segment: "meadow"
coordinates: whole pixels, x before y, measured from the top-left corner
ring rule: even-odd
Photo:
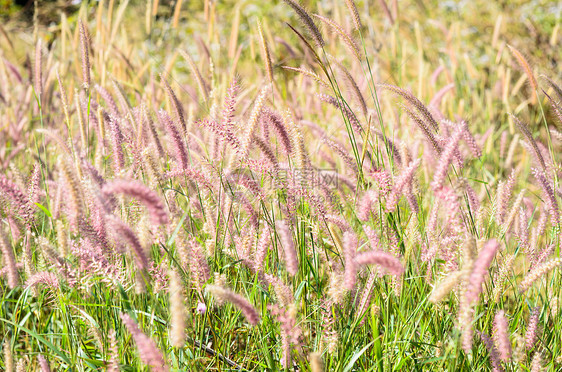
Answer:
[[[0,368],[5,371],[478,371],[562,371],[560,189],[562,137],[562,5],[550,1],[278,0],[123,1],[101,0],[65,3],[32,1],[22,9],[8,1],[0,2],[0,330],[2,345]]]

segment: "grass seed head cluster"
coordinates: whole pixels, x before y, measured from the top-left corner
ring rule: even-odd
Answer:
[[[489,2],[451,4],[387,1],[279,2],[149,2],[84,1],[70,9],[33,6],[33,22],[12,19],[0,28],[0,213],[2,368],[7,371],[126,370],[180,371],[213,369],[329,371],[380,370],[561,370],[561,322],[558,313],[561,283],[559,186],[562,114],[559,19],[517,2],[501,8]],[[58,22],[41,22],[47,11],[57,11]],[[522,13],[540,20],[521,23]]]

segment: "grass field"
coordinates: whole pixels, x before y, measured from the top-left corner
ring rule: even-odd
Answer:
[[[7,371],[378,371],[562,371],[560,197],[562,134],[562,6],[554,1],[508,1],[285,0],[101,1],[28,3],[24,8],[0,0],[0,330],[3,348],[0,369]]]

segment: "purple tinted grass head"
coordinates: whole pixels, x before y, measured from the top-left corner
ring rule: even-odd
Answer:
[[[269,171],[276,172],[279,168],[279,163],[277,157],[269,144],[258,136],[253,136],[252,143],[254,144],[260,149],[264,156],[263,161],[269,165],[268,168]]]
[[[186,178],[191,181],[192,181],[201,187],[203,186],[211,190],[216,190],[216,184],[205,174],[197,168],[191,166],[185,169],[179,169],[177,168],[167,172],[163,175],[165,179],[180,178],[179,181],[183,184],[181,177],[185,179]]]
[[[0,190],[8,199],[13,205],[17,212],[24,220],[29,227],[33,221],[33,211],[30,204],[29,200],[26,196],[15,183],[8,179],[4,174],[0,174]]]
[[[256,326],[260,322],[261,318],[258,312],[244,297],[225,288],[217,285],[207,285],[206,291],[211,294],[215,297],[222,302],[230,302],[240,310],[246,319],[251,325]]]
[[[108,124],[111,138],[112,152],[113,150],[112,161],[115,174],[116,173],[120,173],[123,169],[125,164],[125,160],[122,145],[124,142],[124,137],[119,123],[119,119],[111,116]]]
[[[110,347],[109,345],[110,360],[108,364],[107,371],[108,372],[119,372],[119,359],[118,346],[116,338],[116,333],[114,329],[109,330],[109,341]]]
[[[357,236],[351,231],[345,231],[343,239],[343,253],[345,262],[344,283],[346,289],[351,290],[355,287],[356,282],[357,270],[355,259],[357,248],[358,243]]]
[[[472,134],[469,129],[468,122],[465,120],[461,120],[460,125],[463,131],[462,136],[462,137],[464,141],[468,146],[471,152],[474,157],[479,158],[482,156],[482,151],[478,145],[476,140]]]
[[[345,219],[345,218],[337,214],[325,214],[323,216],[326,222],[329,223],[327,222],[334,224],[344,232],[350,230],[351,230],[351,226],[349,224]]]
[[[494,239],[492,239],[485,243],[473,265],[473,269],[468,279],[468,287],[465,294],[465,297],[468,304],[475,303],[482,290],[482,284],[484,283],[488,269],[496,253],[500,246],[498,242]]]
[[[498,223],[502,224],[504,221],[507,208],[509,201],[512,195],[515,184],[515,170],[513,170],[510,175],[506,182],[501,182],[498,186],[498,193],[496,197],[496,216]]]
[[[39,165],[35,164],[32,171],[27,184],[26,187],[28,202],[31,207],[35,202],[39,202],[40,197],[41,197],[39,188],[41,179],[41,170]]]
[[[181,169],[187,169],[189,166],[189,161],[188,150],[185,142],[179,129],[166,112],[162,110],[158,110],[157,116],[160,122],[172,138],[175,150],[175,156],[181,167]]]
[[[143,333],[135,321],[127,314],[122,313],[120,316],[123,323],[134,339],[138,352],[140,358],[144,363],[152,368],[152,371],[159,372],[168,372],[169,368],[164,359],[162,352],[157,347],[154,341],[149,337]]]
[[[533,136],[529,130],[527,125],[521,121],[518,117],[513,114],[510,114],[517,127],[523,135],[528,145],[532,148],[535,158],[537,162],[543,170],[546,170],[546,164],[542,155]]]
[[[236,78],[234,79],[231,84],[226,93],[222,111],[220,123],[216,125],[216,130],[227,142],[231,144],[234,149],[238,149],[240,145],[240,142],[235,132],[234,123],[235,106],[237,101],[237,96],[240,89]]]
[[[174,111],[176,122],[180,124],[183,131],[186,132],[186,124],[184,111],[183,107],[180,102],[175,93],[164,76],[165,75],[161,75],[161,80],[172,107]]]
[[[399,199],[405,187],[406,188],[411,189],[412,182],[416,171],[419,166],[421,159],[417,159],[411,162],[401,173],[397,178],[393,188],[390,194],[387,199],[386,208],[387,213],[391,213],[395,209]]]
[[[534,346],[537,340],[538,334],[540,311],[541,313],[541,308],[537,306],[532,309],[528,324],[527,325],[525,340],[527,350],[531,350]]]
[[[375,251],[380,251],[382,250],[379,237],[376,231],[374,230],[369,226],[364,226],[364,231],[367,237],[372,250]]]
[[[241,144],[239,139],[236,135],[234,128],[231,122],[225,124],[223,121],[219,122],[209,119],[203,119],[197,122],[198,125],[211,129],[216,135],[218,135],[217,139],[221,144],[223,140],[233,148],[233,149],[238,150]]]
[[[221,117],[222,121],[221,124],[225,127],[232,127],[232,121],[234,117],[235,110],[236,100],[240,87],[236,78],[234,78],[231,83],[226,93],[226,94]]]
[[[500,356],[491,338],[487,335],[483,333],[480,333],[480,336],[490,355],[490,362],[493,368],[493,372],[503,372],[504,370],[501,364],[500,357]]]
[[[314,41],[318,47],[324,47],[324,41],[321,33],[311,17],[308,13],[297,1],[293,0],[282,0],[293,9],[302,22],[306,28],[310,36]]]
[[[259,224],[258,215],[255,210],[249,199],[244,195],[244,194],[240,193],[236,195],[236,201],[241,204],[242,207],[246,212],[249,218],[249,220],[253,227],[257,228]]]
[[[276,231],[279,237],[284,253],[286,268],[289,274],[293,276],[297,274],[298,270],[298,262],[297,253],[295,249],[295,245],[288,226],[285,221],[280,220],[276,222]]]
[[[82,65],[83,85],[84,89],[88,90],[90,86],[90,72],[89,49],[90,37],[86,26],[82,20],[79,20],[79,30],[80,42],[82,61]]]
[[[158,132],[156,130],[152,116],[145,104],[143,103],[141,106],[141,120],[139,122],[143,123],[143,126],[147,127],[151,135],[151,138],[155,145],[159,157],[164,158],[164,150],[162,146]]]
[[[241,145],[238,151],[239,155],[244,159],[248,158],[250,147],[253,141],[253,139],[257,134],[256,130],[258,127],[259,120],[265,105],[270,86],[266,84],[260,91],[254,102],[254,104],[244,130],[242,136],[240,143]]]
[[[17,267],[16,260],[12,246],[7,242],[6,238],[7,234],[2,230],[0,230],[0,250],[2,254],[2,258],[7,272],[8,286],[13,289],[19,285],[19,275]]]
[[[550,103],[552,109],[559,121],[562,125],[562,90],[549,78],[545,76],[542,76],[547,82],[550,86],[555,92],[558,97],[558,101],[554,98],[547,94],[543,88],[542,90],[545,95],[548,99]]]
[[[552,79],[545,75],[543,75],[539,76],[544,79],[547,83],[553,90],[557,96],[559,102],[562,102],[562,90],[559,85],[556,84]]]
[[[363,129],[357,117],[349,107],[336,98],[327,94],[317,93],[317,97],[321,100],[337,108],[342,111],[345,116],[349,121],[352,127],[357,133],[362,133]]]
[[[354,27],[356,31],[360,31],[362,27],[362,26],[358,10],[354,1],[355,0],[345,0],[346,5],[348,9],[352,16],[352,19]]]
[[[511,343],[509,339],[509,328],[506,316],[505,315],[505,311],[501,310],[496,313],[494,320],[494,340],[501,359],[506,363],[511,357],[512,350],[511,347]]]
[[[455,151],[457,151],[459,142],[462,137],[464,132],[463,128],[460,126],[455,129],[455,130],[450,139],[449,139],[445,148],[441,155],[436,171],[435,171],[433,180],[431,185],[434,190],[438,190],[442,188],[447,175],[448,169],[453,160]]]
[[[421,118],[419,114],[409,107],[405,105],[401,105],[403,109],[410,118],[418,127],[422,132],[426,139],[429,143],[433,152],[439,155],[442,151],[442,147],[439,141],[437,140],[436,135],[433,130],[429,128],[426,122]]]
[[[291,154],[293,150],[293,146],[288,132],[282,116],[276,112],[271,109],[266,107],[263,111],[261,118],[267,126],[272,127],[276,132],[278,136],[281,145],[284,151],[287,155]]]
[[[356,176],[358,173],[357,164],[354,159],[350,156],[348,151],[339,143],[335,141],[331,140],[327,137],[322,137],[322,141],[327,145],[335,152],[340,156],[345,163],[353,172]]]
[[[102,97],[106,104],[106,106],[109,111],[110,116],[117,118],[121,117],[121,114],[115,101],[111,93],[101,86],[96,84],[95,88],[98,94]]]
[[[107,195],[122,194],[138,199],[148,209],[152,223],[156,225],[166,224],[168,221],[168,215],[166,211],[166,208],[160,197],[153,191],[143,184],[137,181],[118,180],[105,184],[102,189],[102,192]]]
[[[271,241],[271,229],[266,225],[261,232],[257,243],[253,262],[253,266],[255,271],[259,271],[263,269],[263,264],[268,252],[268,248],[270,247]]]
[[[126,241],[131,248],[136,262],[139,269],[142,270],[148,269],[149,265],[149,259],[137,236],[131,228],[118,218],[114,217],[109,217],[108,219],[111,225],[114,230],[122,239]]]
[[[409,103],[411,107],[415,108],[419,113],[424,122],[426,127],[431,127],[435,132],[439,132],[439,126],[438,124],[424,104],[410,92],[396,86],[388,84],[377,84],[377,88],[378,87],[388,90],[402,97]]]
[[[282,279],[276,276],[269,274],[264,274],[261,280],[266,287],[272,286],[275,292],[276,297],[278,302],[282,305],[288,305],[294,302],[294,297],[292,289],[284,283]]]
[[[276,317],[280,324],[281,332],[281,337],[283,353],[281,360],[281,364],[284,368],[288,368],[291,364],[291,345],[300,345],[300,338],[302,331],[296,320],[295,315],[294,306],[290,305],[286,308],[282,308],[275,304],[276,305],[269,305],[268,308],[272,315]]]
[[[192,280],[196,289],[201,293],[203,292],[203,287],[206,282],[210,279],[210,270],[208,265],[207,260],[203,252],[203,248],[195,239],[191,238],[187,243],[188,247],[188,263],[191,274]]]
[[[560,219],[558,203],[551,183],[546,176],[545,172],[537,169],[533,169],[532,172],[534,176],[538,182],[543,191],[545,195],[546,203],[548,206],[551,220],[551,224],[553,227],[558,225],[560,223]]]
[[[360,61],[362,60],[362,52],[359,46],[353,36],[346,31],[343,27],[331,19],[317,14],[313,14],[314,17],[321,20],[324,24],[329,26],[334,33],[338,34],[340,38],[348,49],[357,60]]]
[[[25,283],[25,287],[33,287],[39,284],[44,284],[48,286],[53,289],[59,289],[59,282],[58,278],[55,273],[47,271],[41,271],[43,272],[38,272],[30,276]]]
[[[389,253],[378,251],[367,252],[358,254],[355,258],[355,263],[359,266],[376,264],[392,275],[399,276],[404,273],[404,268],[400,261],[395,257]]]

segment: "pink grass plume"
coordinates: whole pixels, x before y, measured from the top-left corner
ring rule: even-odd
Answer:
[[[284,256],[285,260],[286,268],[289,274],[293,276],[297,274],[298,270],[298,260],[294,242],[291,233],[287,224],[285,221],[280,220],[276,222],[276,230],[279,236],[280,241],[284,251]]]
[[[390,274],[398,276],[404,274],[404,268],[399,259],[389,253],[380,251],[371,251],[358,254],[355,258],[355,262],[358,266],[369,265],[375,264],[386,270]]]
[[[143,184],[137,181],[116,180],[103,186],[102,190],[104,194],[123,194],[137,199],[146,206],[149,212],[152,223],[156,225],[165,224],[168,222],[168,215],[166,211],[165,206],[158,195]]]
[[[121,319],[127,329],[131,334],[136,344],[139,356],[143,363],[150,366],[154,372],[168,372],[169,368],[165,362],[163,354],[157,347],[154,341],[149,337],[143,333],[135,321],[127,314],[121,314]]]
[[[526,350],[530,350],[534,347],[537,340],[538,332],[538,326],[540,314],[541,309],[538,306],[532,309],[531,313],[527,327],[525,338]]]
[[[221,286],[215,285],[209,285],[206,287],[206,291],[216,297],[218,301],[225,302],[230,302],[240,310],[246,319],[251,325],[255,326],[259,323],[261,318],[257,310],[250,303],[247,299],[242,296],[227,289]]]
[[[488,269],[496,253],[500,246],[498,242],[494,239],[490,239],[483,247],[473,265],[473,269],[468,279],[468,287],[465,294],[467,303],[471,304],[475,302],[482,290],[482,284],[484,283]]]
[[[494,320],[494,340],[501,359],[506,363],[511,357],[512,352],[511,343],[509,339],[509,328],[506,316],[505,315],[505,311],[501,310],[496,313]]]

